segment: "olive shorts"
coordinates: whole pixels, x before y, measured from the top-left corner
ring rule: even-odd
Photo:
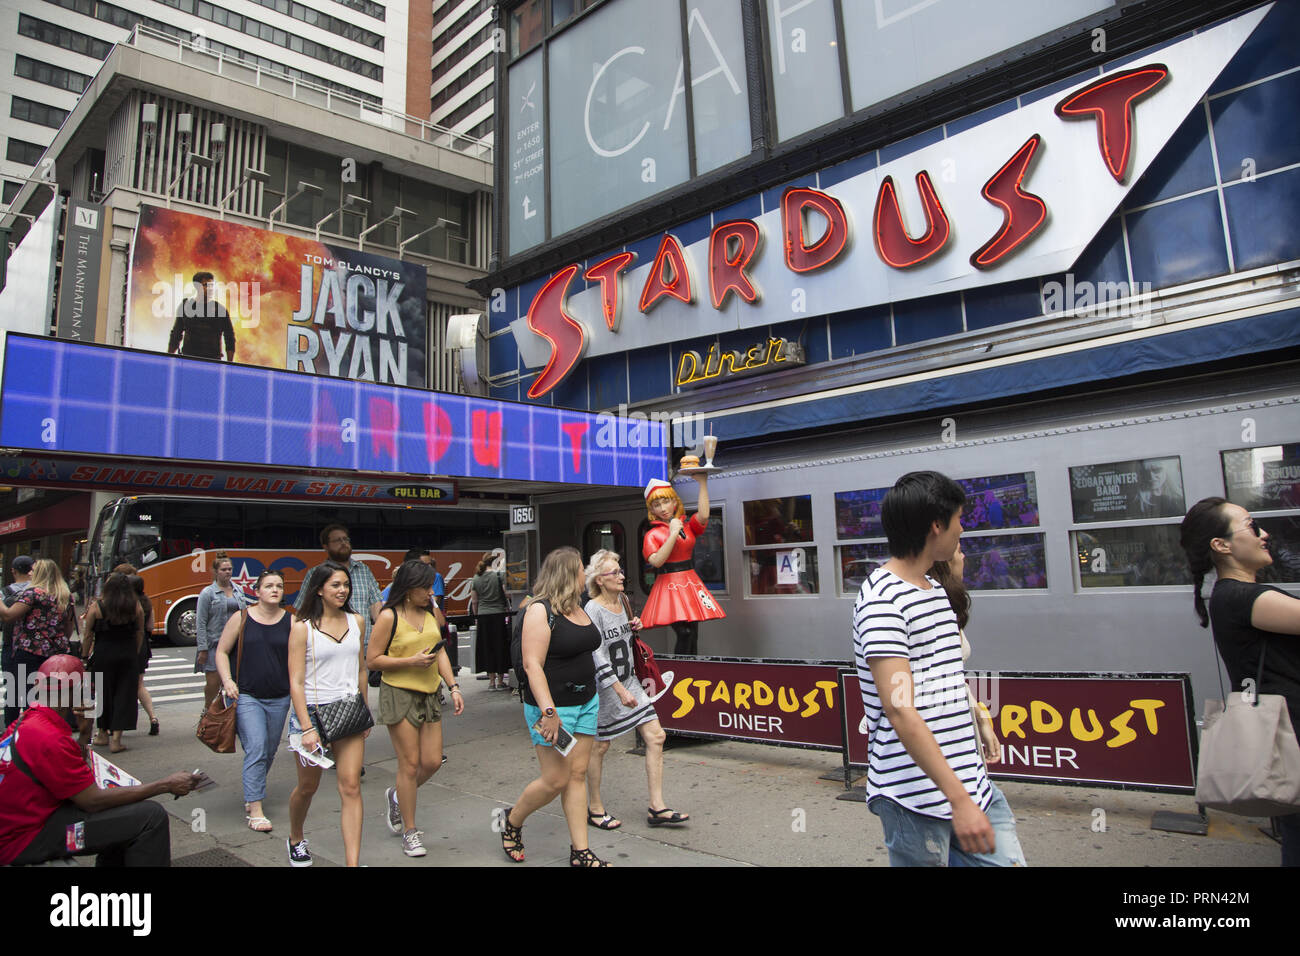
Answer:
[[[392,686],[387,683],[381,683],[379,695],[379,723],[389,726],[399,723],[404,719],[417,729],[426,723],[441,722],[441,707],[438,692],[425,693]]]

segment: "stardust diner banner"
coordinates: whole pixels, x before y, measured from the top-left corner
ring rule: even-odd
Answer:
[[[423,266],[313,240],[145,204],[141,209],[131,257],[126,345],[166,353],[173,345],[179,312],[200,310],[192,276],[211,272],[215,283],[213,299],[228,312],[235,338],[234,362],[378,383],[422,387],[426,386],[426,271]]]
[[[1192,715],[1190,677],[1185,674],[1096,674],[968,673],[968,685],[979,701],[988,707],[1002,748],[1002,760],[988,769],[994,778],[1050,783],[1117,786],[1190,793],[1195,791],[1195,734]],[[848,764],[865,768],[868,757],[861,692],[856,672],[843,672],[845,751]]]
[[[717,658],[682,658],[655,655],[668,686],[654,704],[664,730],[688,736],[731,739],[825,750],[839,750],[842,745],[841,715],[842,701],[838,675],[842,664]]]

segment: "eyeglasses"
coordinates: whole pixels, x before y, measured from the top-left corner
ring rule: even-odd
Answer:
[[[1244,527],[1230,532],[1230,536],[1243,532],[1248,531],[1252,533],[1257,537],[1261,537],[1261,530],[1257,524],[1253,521],[1251,521]]]
[[[350,537],[346,536],[334,536],[329,539],[328,543],[333,544],[350,543]]]
[[[604,573],[600,576],[619,576],[626,577],[626,572],[620,568],[616,570]]]

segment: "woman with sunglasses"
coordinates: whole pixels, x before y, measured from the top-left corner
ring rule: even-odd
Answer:
[[[387,726],[398,759],[397,784],[386,791],[386,822],[391,831],[402,836],[403,853],[410,858],[427,855],[415,823],[416,791],[441,767],[443,751],[440,694],[440,684],[447,683],[457,717],[465,710],[462,692],[453,677],[441,630],[447,622],[433,602],[434,569],[417,558],[403,562],[395,575],[386,603],[377,618],[368,648],[367,667],[382,674],[379,696],[379,722]]]
[[[684,824],[690,816],[666,807],[662,787],[664,733],[651,701],[635,676],[632,637],[641,627],[640,619],[631,615],[624,593],[625,576],[618,554],[609,550],[601,550],[594,555],[586,569],[586,587],[591,598],[584,609],[602,635],[602,645],[593,653],[600,696],[597,733],[588,768],[588,823],[606,831],[616,829],[623,824],[605,810],[600,788],[604,756],[614,739],[631,730],[638,730],[645,742],[645,764],[649,792],[648,825],[653,826]]]
[[[1212,627],[1214,641],[1234,688],[1241,688],[1258,675],[1261,655],[1265,658],[1262,679],[1256,693],[1281,695],[1286,699],[1291,721],[1300,737],[1300,642],[1290,638],[1300,635],[1300,600],[1273,586],[1256,583],[1257,573],[1274,562],[1268,548],[1268,534],[1258,527],[1246,509],[1215,496],[1194,503],[1182,522],[1180,540],[1194,578],[1194,606],[1202,627]],[[1282,866],[1300,866],[1300,812],[1275,818],[1282,838]],[[1201,592],[1206,574],[1211,570],[1217,574],[1208,609]]]
[[[366,662],[362,643],[363,623],[360,615],[351,612],[349,601],[351,589],[348,569],[332,560],[312,569],[304,583],[305,598],[289,636],[288,666],[290,698],[289,737],[301,754],[319,753],[323,742],[311,719],[309,706],[325,705],[357,695],[359,688],[367,686]],[[366,731],[329,742],[341,801],[341,826],[347,867],[359,866],[363,811],[360,783]],[[323,765],[299,756],[297,784],[290,798],[289,862],[294,868],[313,865],[304,831],[305,819],[321,779]]]

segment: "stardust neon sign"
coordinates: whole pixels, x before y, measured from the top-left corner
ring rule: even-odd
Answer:
[[[1048,203],[1030,187],[1037,160],[1045,151],[1051,123],[1095,123],[1098,152],[1108,174],[1120,185],[1128,182],[1135,134],[1135,107],[1167,82],[1171,70],[1162,63],[1152,63],[1115,72],[1062,98],[1046,116],[1047,125],[1017,143],[1008,157],[982,185],[979,196],[1001,213],[1002,223],[969,257],[970,267],[988,273],[1031,245],[1049,218]],[[913,174],[924,220],[908,227],[894,176],[886,174],[879,183],[871,216],[871,233],[875,254],[890,270],[922,270],[952,244],[958,231],[930,169],[920,168]],[[780,207],[780,234],[784,266],[793,274],[818,273],[841,261],[853,243],[849,211],[840,199],[824,190],[796,186],[783,192]],[[546,340],[550,347],[549,361],[527,391],[530,398],[540,398],[561,383],[585,355],[588,330],[565,309],[570,287],[581,268],[574,264],[553,275],[531,301],[526,327]],[[709,238],[707,256],[708,301],[716,311],[728,307],[733,296],[747,305],[758,305],[762,294],[751,270],[764,243],[763,226],[752,220],[731,220],[716,225]],[[638,311],[652,320],[655,308],[671,299],[694,306],[697,294],[690,253],[671,232],[664,234],[636,301]],[[626,250],[594,264],[582,274],[590,282],[598,282],[604,323],[612,333],[619,330],[623,275],[635,265],[637,255]],[[678,386],[700,381],[694,372],[678,369]]]

